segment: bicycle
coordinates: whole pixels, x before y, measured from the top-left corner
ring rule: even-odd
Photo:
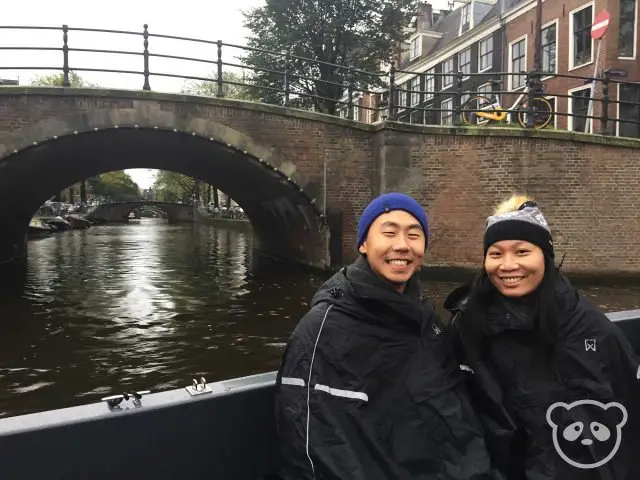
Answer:
[[[510,115],[513,112],[517,113],[517,119],[522,128],[527,128],[527,116],[529,112],[526,99],[528,98],[529,87],[528,84],[515,101],[511,107],[505,110],[501,105],[497,94],[491,94],[491,98],[483,95],[477,95],[470,98],[461,106],[461,119],[463,124],[470,125],[488,125],[494,122],[501,122],[507,118],[507,123],[512,123]],[[538,97],[533,100],[534,128],[539,129],[545,128],[551,121],[553,117],[553,108],[548,100],[542,97]],[[502,84],[502,81],[492,80],[491,84]]]

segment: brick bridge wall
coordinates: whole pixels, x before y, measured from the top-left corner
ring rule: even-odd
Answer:
[[[482,235],[485,219],[494,205],[514,191],[531,193],[541,203],[555,236],[558,255],[567,254],[563,269],[575,272],[640,272],[640,251],[634,248],[636,238],[640,237],[640,217],[636,214],[640,200],[640,141],[554,131],[532,132],[504,129],[462,129],[389,123],[368,125],[328,116],[272,106],[228,100],[151,93],[98,90],[4,88],[0,89],[0,164],[11,159],[12,152],[47,139],[70,126],[62,120],[73,117],[87,128],[96,119],[96,110],[105,125],[118,121],[118,111],[131,112],[130,118],[174,120],[177,129],[201,128],[203,123],[211,122],[229,138],[233,137],[289,175],[322,206],[324,162],[328,165],[326,197],[329,212],[342,212],[342,261],[347,262],[356,257],[355,238],[357,218],[368,201],[382,191],[401,191],[415,196],[427,208],[431,223],[431,238],[426,263],[430,265],[477,267],[482,257]]]

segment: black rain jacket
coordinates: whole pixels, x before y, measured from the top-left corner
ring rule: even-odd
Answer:
[[[362,257],[354,264],[339,271],[318,290],[312,301],[310,310],[299,323],[288,341],[276,383],[276,415],[281,451],[281,477],[287,480],[326,479],[357,480],[482,480],[495,478],[491,472],[490,460],[478,422],[465,389],[463,377],[453,355],[452,344],[438,325],[438,318],[432,307],[422,302],[417,278],[411,279],[406,294],[400,294],[371,271],[366,260]]]
[[[556,297],[559,315],[559,338],[551,362],[541,363],[546,355],[534,340],[532,316],[496,293],[483,312],[474,311],[468,295],[469,285],[453,291],[445,304],[454,314],[451,332],[458,357],[467,378],[470,394],[486,435],[486,441],[496,466],[512,480],[637,480],[640,476],[640,372],[638,359],[622,330],[588,302],[562,275],[558,274]],[[481,354],[472,355],[462,333],[464,321],[479,321],[484,318],[486,340]]]

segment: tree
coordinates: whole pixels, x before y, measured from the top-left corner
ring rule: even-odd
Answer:
[[[247,42],[249,47],[258,48],[262,51],[251,51],[242,59],[246,65],[272,71],[257,71],[253,76],[253,86],[250,90],[253,96],[269,103],[282,103],[284,94],[264,87],[283,90],[285,84],[284,75],[277,73],[287,70],[292,94],[292,105],[300,107],[314,106],[320,112],[336,114],[337,102],[344,94],[346,84],[351,83],[354,87],[365,88],[381,85],[381,78],[364,72],[379,72],[379,65],[391,59],[408,36],[404,28],[409,17],[415,12],[419,0],[266,0],[266,5],[244,12],[246,26],[251,32]],[[279,55],[265,54],[264,50],[279,52]],[[323,100],[299,94],[319,96],[327,99]],[[304,60],[293,56],[308,58],[315,62]],[[316,62],[326,62],[342,68]],[[349,71],[347,67],[352,67],[357,70]]]
[[[190,203],[197,194],[197,187],[195,179],[186,175],[174,172],[166,171],[159,171],[156,176],[153,187],[156,193],[156,201],[175,202],[181,201],[184,203]]]
[[[129,201],[134,201],[141,198],[140,190],[138,185],[133,180],[126,172],[120,170],[105,173],[87,179],[87,183],[90,185],[95,196],[100,197],[104,197],[114,202]]]
[[[222,78],[224,82],[234,82],[232,83],[223,83],[223,93],[225,98],[230,98],[235,99],[246,100],[253,99],[246,86],[234,84],[240,84],[248,82],[247,78],[243,75],[238,74],[234,72],[223,71]],[[181,93],[192,95],[207,96],[217,96],[218,89],[217,78],[217,72],[208,77],[210,81],[197,81],[193,80],[187,81],[181,90]]]
[[[63,86],[64,78],[64,74],[61,73],[42,76],[36,76],[31,83],[32,86]],[[70,86],[76,88],[99,88],[99,85],[85,81],[81,76],[70,70],[69,75]]]

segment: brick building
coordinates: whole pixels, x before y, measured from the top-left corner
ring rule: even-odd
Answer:
[[[451,124],[453,120],[452,110],[474,92],[485,94],[498,90],[516,92],[499,96],[503,105],[510,106],[524,88],[525,77],[513,73],[533,70],[536,29],[536,0],[463,0],[455,10],[436,11],[425,2],[406,27],[411,34],[401,54],[396,60],[398,69],[406,72],[397,74],[395,85],[399,90],[396,94],[397,116],[399,121],[422,124]],[[618,122],[609,120],[607,132],[622,136],[640,137],[640,126],[623,121],[629,119],[637,121],[640,117],[640,85],[629,83],[640,81],[640,63],[638,59],[638,0],[563,0],[559,2],[543,0],[542,15],[542,68],[551,74],[543,78],[545,92],[556,113],[554,123],[556,128],[599,133],[604,128],[598,120],[591,122],[571,115],[587,115],[590,86],[583,79],[555,77],[551,75],[569,75],[592,77],[594,73],[597,42],[591,39],[590,32],[593,19],[603,8],[610,12],[611,22],[602,43],[598,64],[599,72],[608,69],[624,73],[626,77],[613,77],[609,89],[611,102],[608,111],[610,119],[622,119]],[[374,108],[386,99],[382,94],[354,97],[354,119],[370,123],[380,120],[378,112],[367,110],[363,106]],[[456,74],[459,70],[463,72],[462,85],[462,99],[455,95]],[[601,103],[594,102],[592,115],[598,117],[602,114]],[[594,98],[601,98],[602,90],[598,83]],[[490,84],[491,79],[500,80],[501,84]],[[500,71],[513,74],[500,76]],[[434,109],[423,112],[417,108]]]
[[[637,59],[638,45],[638,0],[563,0],[559,2],[544,1],[542,12],[542,56],[543,70],[552,74],[592,77],[594,74],[597,44],[591,37],[591,28],[594,17],[605,8],[611,15],[610,24],[602,42],[598,64],[598,72],[608,69],[626,73],[627,77],[612,77],[609,92],[612,102],[608,111],[610,118],[640,120],[640,108],[636,105],[618,105],[615,101],[640,103],[640,85],[620,84],[614,81],[640,82],[640,64]],[[587,126],[590,133],[598,133],[603,129],[598,120],[587,122],[585,118],[571,117],[573,113],[586,115],[591,86],[582,79],[575,78],[545,77],[544,84],[548,97],[558,114],[555,119],[557,128],[584,132]],[[525,0],[505,18],[505,26],[507,70],[511,72],[524,66],[526,71],[533,68],[535,40],[535,0]],[[610,122],[607,129],[611,133],[624,136],[640,137],[640,125],[622,122]],[[602,111],[600,102],[594,102],[593,116],[599,117]],[[594,98],[599,98],[603,92],[599,83]]]

